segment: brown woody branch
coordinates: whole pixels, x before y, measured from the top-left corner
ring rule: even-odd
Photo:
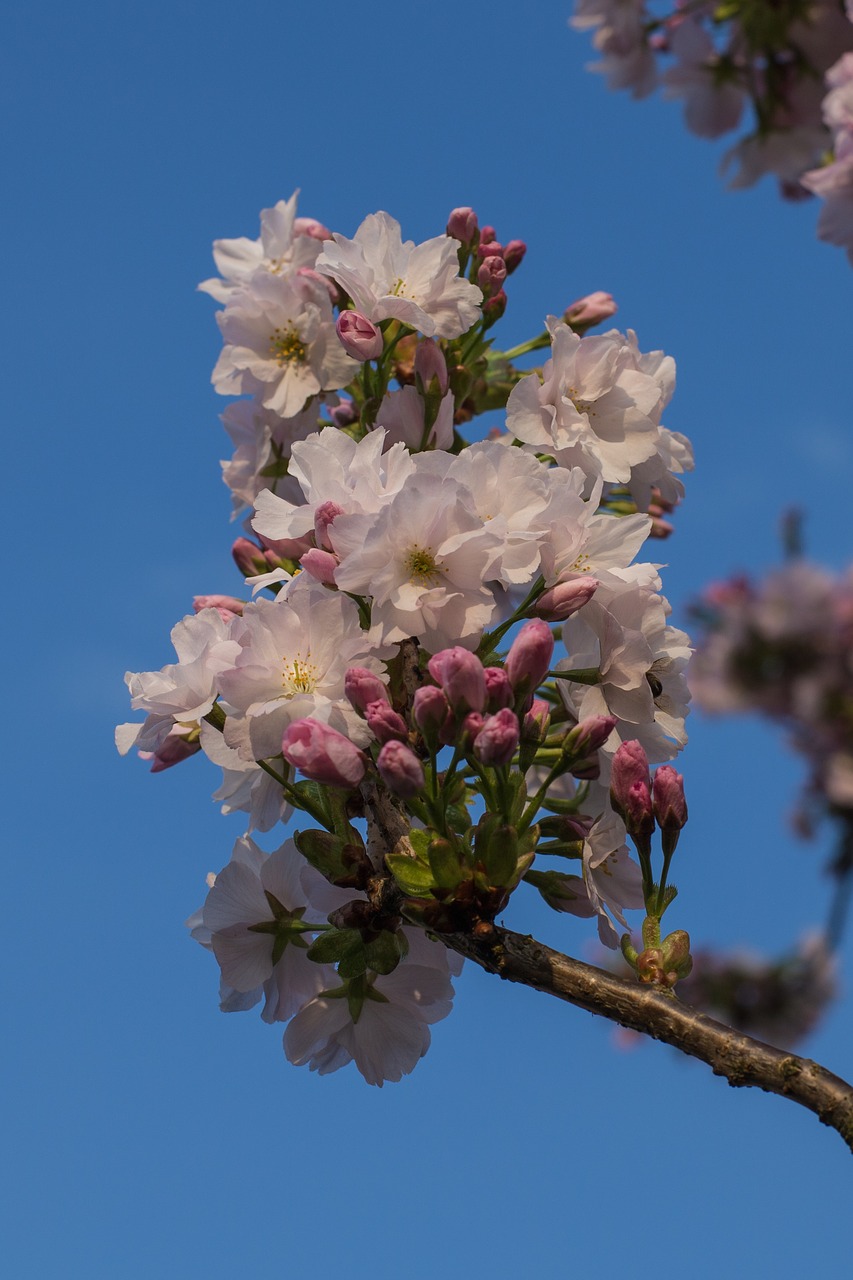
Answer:
[[[476,938],[464,934],[442,935],[442,940],[454,951],[504,979],[532,987],[663,1042],[707,1063],[716,1075],[724,1076],[733,1087],[756,1087],[794,1101],[814,1112],[823,1123],[837,1130],[853,1152],[853,1087],[816,1063],[751,1038],[681,1003],[674,995],[644,987],[564,955],[530,938],[496,926],[486,937]]]

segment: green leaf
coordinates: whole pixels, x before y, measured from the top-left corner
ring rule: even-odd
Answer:
[[[422,863],[419,859],[411,858],[403,854],[388,854],[385,860],[388,867],[394,877],[397,884],[405,894],[415,897],[431,897],[430,891],[434,883],[432,872],[429,866]]]
[[[429,863],[435,885],[442,888],[455,889],[465,877],[463,868],[460,864],[460,859],[452,844],[447,840],[438,838],[431,841],[428,850]]]
[[[368,968],[380,974],[387,974],[392,972],[397,966],[402,958],[402,949],[400,941],[404,935],[384,930],[365,947],[366,963]]]
[[[364,950],[364,945],[360,932],[352,929],[330,929],[318,936],[308,949],[308,958],[318,963],[338,963]]]

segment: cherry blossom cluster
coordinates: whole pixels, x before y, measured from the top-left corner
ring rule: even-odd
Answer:
[[[853,821],[853,608],[853,571],[834,574],[797,556],[756,582],[742,576],[710,586],[692,609],[702,638],[690,668],[691,689],[704,709],[714,713],[757,712],[787,728],[794,746],[809,762],[809,778],[797,812],[797,827],[807,835],[823,815]]]
[[[577,0],[571,26],[594,32],[593,42],[602,59],[590,68],[605,74],[609,88],[628,89],[639,99],[660,87],[666,97],[682,99],[687,127],[700,137],[715,138],[737,129],[748,117],[748,131],[722,159],[733,189],[749,186],[768,173],[776,176],[784,196],[795,199],[812,192],[826,199],[817,228],[820,238],[845,247],[853,259],[853,98],[851,94],[853,35],[853,2],[841,0],[784,0],[770,5],[764,0],[736,0],[723,6],[703,1],[653,5],[644,0]]]
[[[213,249],[219,276],[200,286],[217,301],[224,345],[212,377],[218,392],[239,395],[222,417],[237,450],[223,468],[236,514],[249,510],[233,556],[247,584],[241,595],[202,595],[171,633],[177,662],[126,677],[132,707],[146,718],[117,729],[119,750],[136,749],[157,772],[201,753],[223,772],[215,797],[225,813],[245,813],[249,827],[188,925],[220,965],[222,1010],[261,1008],[265,1022],[283,1022],[287,1058],[325,1074],[352,1062],[370,1084],[402,1078],[427,1051],[431,1025],[450,1012],[458,961],[441,936],[487,935],[521,883],[537,890],[556,911],[596,920],[602,942],[623,949],[641,981],[668,988],[689,971],[689,942],[681,930],[660,940],[660,918],[675,896],[665,881],[685,814],[682,779],[667,763],[686,742],[688,637],[671,625],[657,565],[636,560],[647,537],[665,537],[693,460],[689,441],[661,422],[674,388],[674,363],[661,352],[644,353],[633,333],[587,334],[616,311],[610,294],[579,298],[535,337],[506,352],[494,347],[493,329],[507,307],[506,281],[525,256],[521,240],[503,242],[468,209],[453,210],[444,233],[415,246],[384,211],[367,217],[351,239],[296,215],[296,195],[261,214],[261,238],[218,241]],[[252,836],[293,820],[295,830],[277,850],[266,854]],[[505,412],[505,428],[471,439],[469,423],[493,409]],[[632,947],[624,911],[646,908],[642,950]],[[657,824],[662,832],[663,871],[655,880],[649,842]],[[573,860],[578,875],[543,869],[548,859]],[[520,367],[515,361],[547,349],[542,368]]]

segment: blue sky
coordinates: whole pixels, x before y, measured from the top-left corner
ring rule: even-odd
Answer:
[[[355,1277],[560,1276],[677,1266],[694,1280],[719,1274],[846,1275],[850,1164],[840,1139],[789,1103],[737,1090],[659,1045],[617,1051],[609,1024],[473,971],[463,974],[454,1015],[436,1028],[430,1054],[402,1084],[371,1091],[352,1070],[324,1080],[286,1065],[275,1028],[217,1011],[215,966],[182,928],[243,828],[209,801],[216,775],[199,760],[157,777],[113,752],[112,725],[128,717],[122,674],[169,662],[168,631],[198,592],[238,590],[219,462],[227,447],[209,377],[219,346],[211,301],[194,289],[210,272],[213,237],[257,234],[258,210],[301,188],[300,210],[350,235],[366,213],[387,208],[416,242],[441,231],[451,207],[470,203],[503,240],[519,236],[530,246],[499,333],[509,347],[586,291],[609,289],[621,304],[617,322],[677,358],[680,382],[666,424],[691,436],[698,460],[667,556],[666,588],[677,610],[710,578],[775,563],[780,509],[802,504],[811,554],[838,568],[853,557],[849,494],[853,463],[847,359],[853,277],[843,253],[815,241],[816,204],[782,205],[772,186],[726,194],[715,172],[723,149],[687,136],[676,104],[630,102],[584,72],[589,43],[566,27],[567,3],[395,6],[187,3],[80,4],[34,3],[7,17],[0,80],[7,131],[3,401],[9,442],[6,613],[7,956],[3,1250],[11,1276],[140,1280],[198,1271],[212,1280],[264,1270],[322,1269]],[[692,818],[679,851],[677,920],[695,939],[782,949],[825,911],[824,846],[797,844],[785,824],[802,773],[769,730],[746,721],[711,723],[694,714],[684,767]],[[853,1075],[847,991],[805,1050],[848,1079]],[[589,927],[515,902],[506,922],[584,955]]]

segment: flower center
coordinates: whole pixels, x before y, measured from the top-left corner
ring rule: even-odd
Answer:
[[[285,697],[292,697],[298,693],[312,693],[316,687],[319,676],[316,666],[310,662],[310,650],[307,661],[299,654],[291,661],[284,656],[282,670],[282,681]]]
[[[300,364],[305,362],[307,354],[306,346],[301,340],[298,332],[293,324],[289,323],[284,329],[277,327],[270,336],[270,355],[281,366],[294,362]]]
[[[401,277],[398,277],[389,291],[391,296],[396,296],[412,298],[413,301],[413,296],[407,293],[405,282]]]
[[[595,416],[594,401],[590,401],[582,399],[573,387],[568,387],[568,396],[578,413],[586,415],[590,417]]]
[[[410,581],[425,585],[436,585],[441,579],[442,570],[436,563],[434,556],[430,550],[415,545],[409,548],[404,561],[405,570]]]

